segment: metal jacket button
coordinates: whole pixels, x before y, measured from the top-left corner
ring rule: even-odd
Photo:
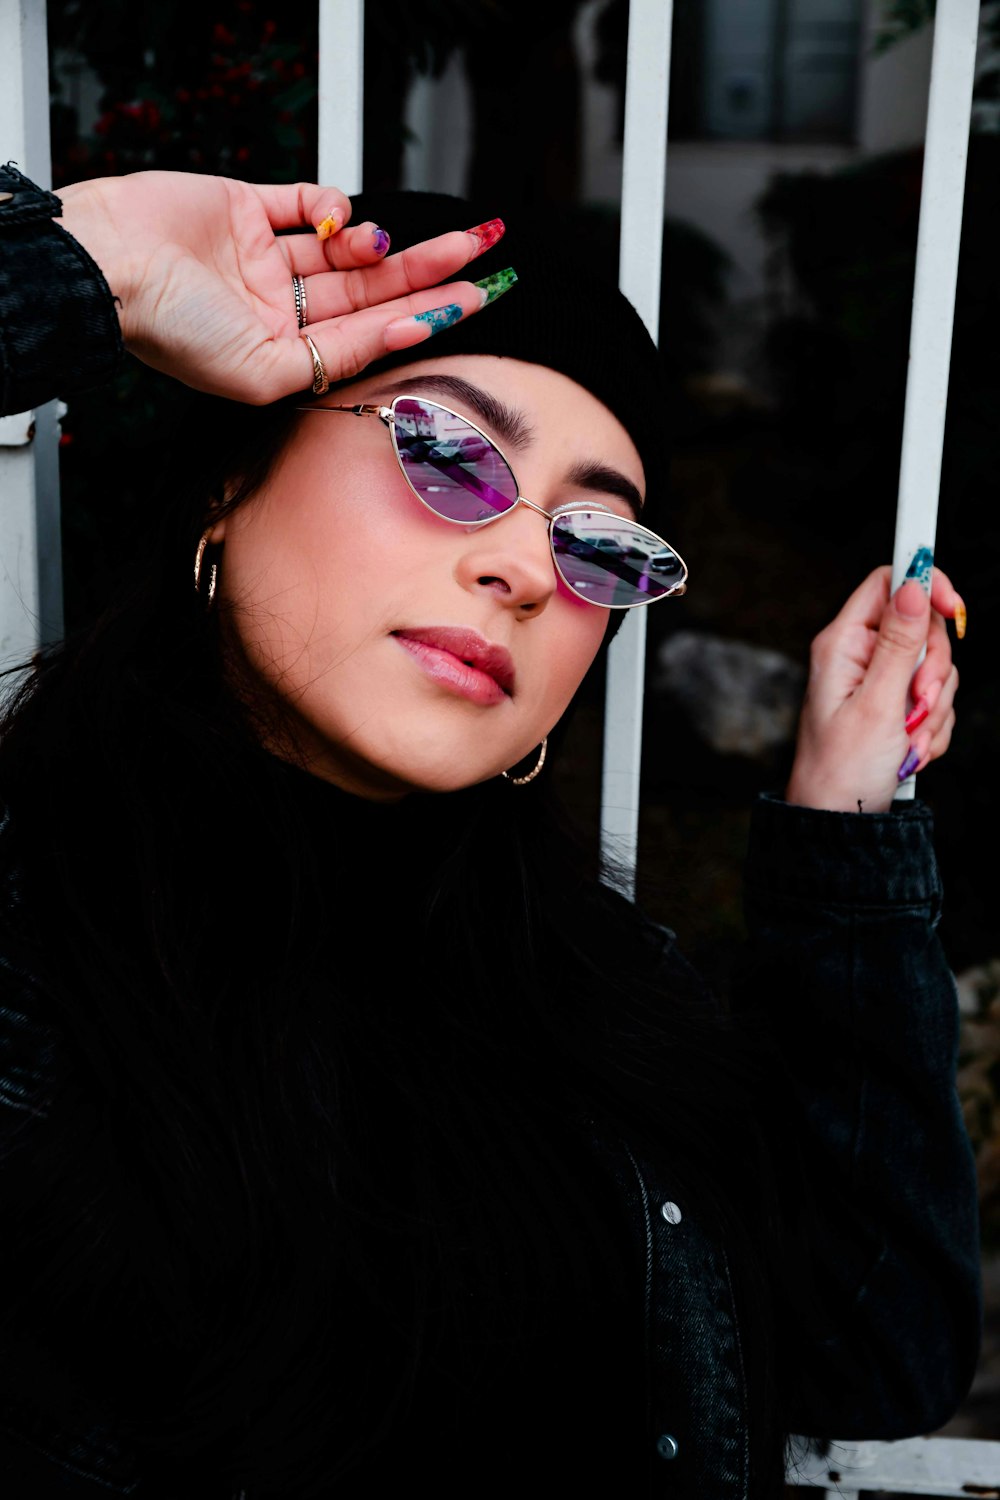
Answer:
[[[657,1438],[656,1447],[659,1456],[665,1460],[670,1460],[676,1457],[678,1452],[678,1444],[675,1438],[669,1434],[662,1434]]]
[[[681,1221],[682,1217],[681,1211],[677,1204],[671,1201],[665,1201],[661,1206],[661,1214],[666,1221],[672,1225],[675,1225]]]

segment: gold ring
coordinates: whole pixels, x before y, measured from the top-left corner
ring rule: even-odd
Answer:
[[[312,357],[314,377],[312,385],[312,392],[316,395],[323,395],[330,389],[330,383],[320,355],[311,337],[303,332],[300,336],[306,343]]]

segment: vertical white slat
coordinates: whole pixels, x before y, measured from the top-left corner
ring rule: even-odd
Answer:
[[[893,588],[898,587],[919,548],[934,550],[939,487],[946,416],[954,311],[979,18],[979,0],[939,0],[936,11],[925,144],[892,577]],[[898,800],[913,798],[916,777],[909,777],[895,793]]]
[[[619,277],[620,288],[634,305],[654,338],[658,338],[673,0],[632,0],[629,9]],[[620,886],[629,897],[634,894],[638,833],[644,660],[646,637],[646,608],[632,610],[609,650],[605,710],[601,826],[602,857],[616,864],[621,872]]]
[[[62,587],[59,525],[58,454],[58,403],[53,400],[34,412],[0,418],[0,669],[27,659],[41,642],[56,639],[62,632]],[[46,0],[0,0],[0,152],[41,187],[51,187]]]
[[[318,171],[320,184],[338,187],[349,196],[361,190],[363,171],[363,124],[364,0],[319,0],[319,132]]]

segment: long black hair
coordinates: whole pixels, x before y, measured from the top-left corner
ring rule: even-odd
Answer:
[[[780,1434],[767,1307],[777,1266],[769,1241],[783,1187],[775,1161],[774,1079],[756,1027],[717,1008],[679,964],[664,992],[666,936],[592,876],[543,778],[520,789],[500,779],[447,796],[414,794],[392,809],[363,802],[318,781],[263,745],[260,716],[232,686],[222,609],[207,610],[191,579],[196,540],[228,485],[230,509],[254,493],[295,428],[293,402],[257,410],[199,397],[186,414],[165,480],[110,603],[97,619],[39,658],[8,704],[0,753],[8,879],[3,961],[22,986],[24,1011],[51,1042],[33,1100],[38,1112],[4,1147],[10,1206],[2,1253],[19,1297],[2,1324],[4,1346],[17,1351],[16,1400],[74,1407],[96,1392],[165,1480],[191,1475],[259,1494],[312,1497],[364,1455],[349,1416],[370,1386],[365,1327],[350,1329],[341,1288],[395,1331],[392,1377],[378,1392],[386,1426],[411,1398],[443,1324],[461,1318],[462,1279],[484,1244],[507,1284],[589,1273],[576,1231],[588,1211],[561,1176],[565,1130],[590,1121],[663,1157],[733,1246],[741,1320],[755,1355],[751,1390],[762,1496],[780,1485]],[[367,1255],[380,1240],[394,1245],[391,1276]]]

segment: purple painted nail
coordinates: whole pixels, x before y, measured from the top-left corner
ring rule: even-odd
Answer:
[[[373,243],[376,254],[383,257],[387,252],[390,245],[390,236],[380,227],[376,227],[373,231]]]
[[[920,754],[911,746],[897,773],[897,778],[899,782],[906,780],[915,770],[920,761]]]

